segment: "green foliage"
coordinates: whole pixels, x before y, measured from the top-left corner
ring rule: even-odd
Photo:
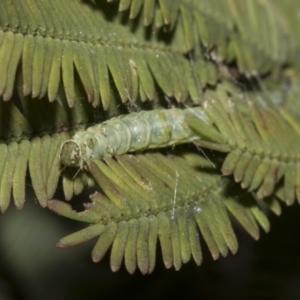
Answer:
[[[187,121],[190,125],[199,135],[200,139],[195,142],[197,145],[216,150],[229,153],[224,161],[221,169],[223,174],[227,176],[233,174],[235,181],[241,183],[241,187],[250,191],[257,190],[256,195],[258,199],[263,199],[273,194],[277,183],[284,177],[284,186],[278,195],[289,205],[293,204],[296,196],[299,202],[300,200],[299,188],[300,184],[299,179],[300,168],[298,152],[299,124],[294,120],[290,114],[282,109],[265,108],[259,107],[252,102],[248,103],[245,114],[242,109],[239,109],[238,102],[228,96],[228,98],[219,98],[215,95],[204,103],[205,111],[213,123],[210,125],[192,115],[187,117]]]
[[[297,73],[300,45],[299,18],[296,13],[300,8],[297,0],[280,1],[194,0],[123,0],[109,4],[103,1],[63,0],[31,0],[17,1],[1,0],[0,7],[0,208],[4,213],[12,197],[17,208],[21,209],[25,202],[26,176],[29,174],[38,203],[66,217],[91,224],[90,226],[59,241],[59,247],[67,247],[100,236],[92,252],[93,261],[99,261],[112,244],[111,266],[114,271],[119,269],[124,258],[126,268],[132,274],[138,267],[142,273],[152,273],[155,264],[156,244],[159,239],[165,266],[178,269],[192,258],[200,265],[202,259],[200,241],[202,237],[214,258],[236,252],[238,247],[228,212],[257,240],[259,236],[258,224],[266,231],[270,230],[268,220],[258,204],[269,207],[276,215],[281,213],[278,197],[289,205],[300,198],[300,167],[297,145],[299,133],[299,77]],[[171,105],[181,108],[200,106],[209,121],[205,122],[189,114],[182,123],[174,124],[174,130],[189,126],[199,137],[195,144],[213,151],[209,161],[189,147],[177,148],[173,156],[166,154],[173,151],[150,152],[148,148],[142,153],[88,161],[86,167],[79,170],[62,166],[59,155],[62,144],[80,130],[86,129],[92,124],[133,111],[167,108]],[[83,212],[73,211],[72,205],[53,199],[61,178],[66,201],[81,193],[85,187],[95,187],[100,190],[90,197]]]
[[[116,272],[121,266],[124,257],[125,266],[131,274],[138,267],[142,273],[151,273],[154,269],[156,258],[156,245],[159,238],[163,258],[166,268],[173,267],[177,270],[192,257],[199,266],[202,260],[202,255],[197,227],[198,227],[214,259],[218,258],[220,254],[225,257],[230,250],[234,254],[239,247],[228,216],[227,209],[256,240],[259,236],[258,223],[262,226],[264,230],[269,231],[269,223],[264,213],[258,207],[250,195],[243,197],[242,201],[236,199],[237,194],[240,190],[234,192],[230,182],[215,171],[207,160],[195,154],[188,154],[183,157],[177,156],[164,156],[158,153],[148,153],[148,154],[116,156],[116,160],[112,158],[105,158],[103,163],[99,160],[92,160],[88,162],[88,168],[103,192],[93,194],[90,198],[92,202],[85,204],[85,211],[77,213],[73,210],[70,205],[56,200],[48,201],[48,207],[63,216],[83,222],[91,223],[92,225],[80,231],[61,239],[58,243],[58,247],[67,247],[84,242],[96,236],[100,236],[92,252],[93,261],[99,262],[112,244],[111,257],[111,269]],[[230,185],[231,193],[226,192]]]
[[[257,72],[262,73],[276,70],[277,66],[287,62],[298,65],[297,54],[299,50],[299,19],[293,11],[299,9],[299,3],[293,0],[285,1],[276,0],[272,1],[250,1],[244,2],[233,0],[217,1],[179,0],[173,1],[165,0],[151,0],[146,2],[142,0],[120,0],[119,5],[119,11],[130,9],[130,18],[134,18],[140,9],[143,13],[144,25],[150,25],[153,21],[155,28],[168,25],[171,29],[176,25],[176,30],[182,30],[182,40],[178,40],[187,52],[196,47],[200,41],[205,48],[210,49],[216,46],[217,59],[228,63],[235,58],[241,72]]]

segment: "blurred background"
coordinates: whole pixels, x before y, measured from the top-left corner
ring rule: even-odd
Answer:
[[[270,214],[271,230],[269,234],[261,233],[261,239],[256,242],[237,225],[235,227],[240,246],[237,254],[213,261],[203,241],[202,246],[204,258],[202,265],[198,268],[192,260],[179,271],[172,269],[166,270],[163,265],[159,249],[157,260],[157,265],[153,274],[144,276],[137,271],[135,275],[129,275],[123,267],[117,274],[110,271],[108,254],[102,262],[97,264],[93,263],[90,256],[95,240],[69,249],[59,249],[54,246],[58,239],[86,226],[66,219],[39,207],[35,202],[32,195],[28,195],[26,205],[21,212],[17,211],[13,204],[5,214],[0,216],[0,249],[1,253],[0,268],[0,300],[21,299],[38,300],[67,299],[65,300],[113,299],[123,298],[138,299],[300,299],[300,208],[298,204],[288,208],[283,206],[283,213],[280,218]]]

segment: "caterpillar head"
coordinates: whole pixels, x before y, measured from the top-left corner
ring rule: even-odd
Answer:
[[[62,144],[60,150],[60,162],[66,166],[77,167],[83,168],[82,152],[80,146],[76,141],[69,139]]]

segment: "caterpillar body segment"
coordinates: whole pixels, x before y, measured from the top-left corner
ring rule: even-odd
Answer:
[[[89,127],[85,130],[79,131],[70,139],[66,141],[61,145],[60,154],[61,163],[67,166],[73,166],[82,168],[87,160],[94,158],[101,159],[105,157],[110,157],[114,155],[148,149],[162,148],[168,146],[190,142],[199,138],[189,127],[185,121],[185,116],[189,113],[193,114],[205,122],[209,123],[209,119],[201,107],[184,109],[174,108],[163,110],[144,111],[136,113],[132,113],[113,118],[103,123]]]

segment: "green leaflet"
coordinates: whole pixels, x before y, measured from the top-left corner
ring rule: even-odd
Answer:
[[[259,200],[265,198],[273,194],[278,183],[284,177],[284,189],[280,196],[288,205],[293,204],[296,197],[300,201],[297,191],[299,186],[298,175],[299,170],[298,165],[299,157],[298,153],[299,123],[293,119],[283,108],[280,112],[278,109],[259,107],[252,102],[248,102],[248,106],[246,114],[239,111],[237,102],[230,98],[222,105],[218,102],[217,93],[214,98],[204,103],[205,111],[210,118],[213,124],[209,125],[194,117],[186,119],[194,131],[199,134],[200,139],[195,142],[197,145],[223,152],[228,152],[222,166],[222,173],[225,175],[233,175],[236,182],[240,182],[243,189],[247,188],[251,191],[256,190],[256,194]]]
[[[119,11],[128,9],[136,12],[129,17],[133,18],[138,15],[137,9],[141,10],[145,26],[153,22],[154,26],[172,29],[174,22],[171,16],[177,16],[177,25],[183,31],[184,39],[182,44],[186,51],[193,49],[199,38],[204,46],[209,49],[215,46],[219,60],[229,62],[236,57],[240,72],[253,73],[264,73],[270,70],[276,71],[275,65],[280,65],[286,61],[292,61],[296,63],[294,54],[299,50],[299,33],[298,29],[299,21],[292,10],[300,6],[296,0],[284,1],[259,1],[255,0],[244,3],[234,0],[219,1],[215,0],[187,0],[167,1],[153,0],[149,1],[135,0],[129,5],[131,1],[119,1]],[[162,15],[162,22],[157,22],[156,15]],[[287,44],[282,43],[283,38]],[[126,2],[126,6],[122,2]]]
[[[1,152],[0,193],[1,195],[0,206],[2,213],[6,210],[9,204],[12,195],[17,208],[21,210],[25,201],[25,186],[27,171],[29,173],[34,191],[38,201],[41,206],[45,207],[47,200],[53,197],[60,177],[62,173],[64,183],[69,176],[67,171],[62,170],[59,158],[59,151],[62,143],[69,138],[72,131],[79,128],[90,122],[94,121],[93,111],[87,106],[83,106],[78,89],[78,95],[73,109],[68,108],[64,94],[60,93],[59,101],[51,103],[44,99],[38,100],[23,96],[20,93],[20,98],[15,97],[15,101],[0,102],[0,126]],[[72,189],[71,195],[81,192],[83,188],[73,187],[78,185],[76,181],[71,183]],[[90,180],[84,180],[85,183]]]
[[[28,0],[11,4],[9,0],[4,0],[1,7],[0,30],[0,55],[2,79],[0,85],[0,95],[6,101],[12,97],[16,73],[22,72],[24,83],[23,87],[24,95],[40,98],[47,94],[51,102],[56,99],[59,85],[62,81],[70,108],[74,105],[75,93],[74,89],[75,81],[74,76],[77,72],[85,90],[88,101],[96,108],[101,103],[105,110],[109,105],[109,91],[111,84],[108,79],[108,69],[123,102],[137,100],[138,96],[152,98],[154,93],[146,89],[149,70],[159,86],[169,97],[173,96],[179,101],[185,101],[190,96],[196,102],[199,96],[194,94],[200,83],[203,89],[207,83],[214,85],[218,77],[213,64],[198,56],[190,59],[190,65],[183,62],[188,60],[185,53],[199,52],[201,42],[208,50],[214,49],[211,56],[213,60],[229,62],[236,58],[240,72],[265,74],[272,69],[276,73],[279,67],[290,62],[300,47],[293,29],[294,19],[290,19],[283,4],[271,1],[251,1],[247,10],[237,1],[230,0],[222,1],[167,0],[131,1],[119,1],[119,11],[130,10],[124,18],[128,21],[123,25],[116,13],[116,5],[111,6],[97,0],[96,4],[67,0],[62,2],[55,0],[51,2]],[[161,30],[150,36],[140,23],[141,19],[136,17],[142,9],[143,23],[148,26],[155,19],[154,27],[169,26],[169,31],[161,36]],[[209,76],[196,78],[189,75],[194,67],[199,73],[198,64],[202,64],[203,69],[207,68]],[[136,18],[134,26],[129,18]],[[22,71],[18,68],[22,61]],[[142,84],[142,91],[138,84]]]
[[[110,6],[102,2],[96,6],[92,4],[68,0],[62,2],[55,0],[50,2],[27,0],[21,3],[5,0],[1,6],[0,29],[0,70],[1,74],[0,93],[4,100],[10,100],[12,96],[16,77],[21,74],[23,78],[23,94],[35,98],[43,98],[46,94],[51,102],[57,98],[59,86],[63,86],[69,106],[73,108],[76,95],[75,87],[76,81],[82,83],[88,102],[97,108],[101,104],[106,111],[110,104],[110,90],[115,86],[122,101],[134,103],[138,98],[154,99],[154,81],[170,97],[174,97],[179,101],[186,101],[190,95],[196,103],[199,99],[199,94],[190,93],[190,89],[197,90],[198,82],[189,75],[193,66],[189,64],[184,56],[186,50],[181,47],[182,38],[179,33],[174,39],[171,32],[165,34],[166,39],[172,39],[174,43],[167,43],[161,39],[159,32],[149,37],[142,25],[136,24],[136,30],[131,29],[130,22],[124,26],[117,15],[116,6]],[[169,22],[172,18],[166,1],[160,1],[164,21]],[[144,7],[144,13],[149,12],[155,5],[155,1],[147,1]],[[196,61],[201,61],[205,66],[211,64],[210,70],[216,68],[211,62],[205,61],[203,57],[198,57]],[[119,4],[121,10],[128,8],[128,2]],[[215,83],[219,75],[214,71],[212,79]],[[177,68],[173,68],[176,61]]]
[[[86,204],[84,212],[73,211],[70,205],[56,200],[48,201],[48,207],[59,214],[72,219],[92,224],[86,228],[61,239],[58,243],[58,247],[69,247],[83,242],[100,235],[92,252],[92,257],[95,262],[99,262],[112,245],[110,262],[112,270],[116,271],[121,267],[123,260],[127,270],[132,274],[138,267],[143,274],[152,272],[155,266],[157,241],[161,245],[163,260],[167,269],[173,266],[176,270],[193,258],[198,265],[203,260],[197,226],[214,259],[237,251],[238,244],[228,216],[228,210],[256,240],[259,236],[258,223],[266,231],[270,230],[267,218],[250,196],[246,194],[242,199],[236,198],[235,193],[229,194],[225,191],[229,181],[218,174],[203,172],[200,168],[211,166],[207,160],[196,154],[187,154],[183,157],[177,156],[164,156],[158,153],[150,153],[137,155],[123,155],[112,158],[106,158],[104,162],[95,159],[88,162],[88,168],[101,190],[90,196],[91,202]]]

